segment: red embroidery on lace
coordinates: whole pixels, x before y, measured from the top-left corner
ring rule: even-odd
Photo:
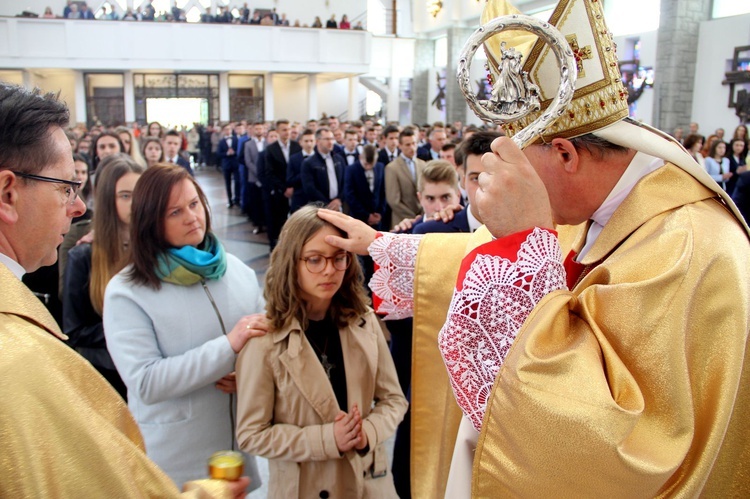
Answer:
[[[566,280],[561,251],[555,234],[535,228],[521,245],[514,262],[499,256],[479,254],[475,257],[453,297],[446,322],[439,334],[438,343],[451,380],[452,387],[458,404],[476,429],[480,430],[488,398],[505,357],[522,325],[536,304],[548,293],[566,288]]]

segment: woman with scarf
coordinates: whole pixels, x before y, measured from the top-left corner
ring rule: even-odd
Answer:
[[[117,369],[128,388],[128,405],[142,432],[148,455],[179,485],[198,476],[206,476],[207,460],[213,452],[235,448],[234,430],[236,385],[234,372],[236,355],[251,337],[265,334],[267,329],[263,298],[254,272],[234,256],[226,253],[222,244],[211,231],[209,207],[204,192],[184,168],[162,164],[146,170],[133,192],[130,263],[107,286],[104,302],[104,328],[108,347]],[[246,472],[251,478],[251,490],[261,484],[254,458],[246,455]]]

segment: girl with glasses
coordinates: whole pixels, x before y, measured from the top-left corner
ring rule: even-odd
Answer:
[[[295,212],[285,223],[277,246],[272,254],[265,285],[266,309],[272,332],[249,343],[240,353],[237,364],[238,406],[237,437],[242,450],[269,459],[269,497],[397,497],[383,443],[392,436],[407,407],[383,333],[374,313],[369,307],[358,260],[327,243],[325,237],[344,235],[317,216],[318,207],[308,205]]]

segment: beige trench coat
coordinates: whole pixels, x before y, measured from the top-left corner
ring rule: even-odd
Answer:
[[[363,456],[353,450],[340,457],[334,438],[333,423],[339,408],[333,389],[318,358],[296,320],[287,328],[250,341],[239,355],[236,365],[238,392],[237,438],[241,448],[251,454],[268,458],[270,471],[269,498],[321,497],[340,498],[397,498],[383,442],[393,435],[407,408],[407,403],[399,385],[393,361],[374,313],[370,311],[360,322],[339,330],[345,366],[348,404],[357,403],[362,413],[370,451]]]

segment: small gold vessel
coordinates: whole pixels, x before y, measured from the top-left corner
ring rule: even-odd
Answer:
[[[238,479],[243,475],[244,469],[244,459],[241,453],[234,451],[220,451],[211,455],[208,461],[209,475],[212,479],[220,479],[233,481]]]

